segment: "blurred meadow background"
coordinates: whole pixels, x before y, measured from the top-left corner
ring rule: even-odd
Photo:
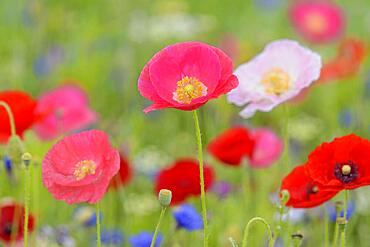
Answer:
[[[234,125],[271,128],[282,138],[289,133],[289,162],[278,161],[266,169],[224,166],[205,151],[205,161],[215,169],[215,182],[227,182],[229,191],[223,196],[211,189],[207,194],[210,230],[210,246],[230,246],[229,237],[241,242],[244,227],[249,219],[257,215],[263,216],[272,224],[278,211],[274,205],[282,178],[295,166],[304,163],[309,153],[316,146],[337,136],[353,133],[370,139],[370,61],[367,55],[370,43],[370,2],[366,0],[339,0],[333,1],[343,9],[346,20],[345,30],[337,40],[324,44],[314,44],[307,41],[297,33],[288,17],[288,10],[293,1],[281,0],[236,0],[232,1],[194,0],[151,1],[147,0],[66,1],[48,0],[2,0],[0,4],[0,90],[18,89],[29,92],[35,99],[43,93],[67,82],[77,84],[87,93],[91,108],[99,114],[99,120],[93,127],[106,131],[112,138],[112,144],[126,154],[134,175],[127,185],[117,191],[109,191],[101,202],[103,230],[117,230],[123,234],[123,240],[117,244],[111,243],[105,246],[131,246],[128,238],[142,231],[153,232],[161,209],[153,186],[153,174],[181,157],[197,157],[192,117],[190,112],[167,109],[146,114],[141,111],[151,103],[142,97],[137,90],[137,80],[142,68],[155,52],[172,43],[193,40],[202,41],[221,48],[233,58],[235,67],[257,55],[266,44],[276,39],[287,38],[298,41],[321,55],[324,64],[336,56],[339,44],[346,38],[359,39],[365,46],[365,57],[358,70],[348,76],[312,86],[304,99],[279,106],[269,113],[258,112],[252,119],[241,119],[238,114],[240,108],[228,103],[224,96],[210,102],[199,110],[204,146],[223,131]],[[55,141],[40,141],[33,131],[27,131],[24,139],[27,150],[34,156],[34,164],[31,169],[31,211],[35,218],[36,228],[31,237],[33,246],[95,246],[95,229],[83,226],[75,217],[76,207],[53,199],[43,186],[41,179],[41,162],[46,152]],[[287,229],[276,246],[286,246],[291,234],[299,230],[304,236],[303,246],[323,246],[324,230],[323,205],[312,209],[293,210]],[[370,189],[365,187],[350,194],[355,200],[355,210],[348,229],[348,246],[370,246]],[[165,216],[160,232],[163,237],[161,246],[202,246],[202,231],[177,230],[170,208]],[[2,165],[0,172],[1,183],[0,194],[2,198],[10,197],[18,201],[23,201],[23,172],[14,168],[14,176],[10,179]],[[266,237],[263,226],[255,225],[250,236],[251,246],[266,246]],[[200,199],[191,197],[188,201],[200,211]],[[248,193],[243,197],[243,185],[247,186]],[[242,181],[246,175],[249,182]],[[334,222],[328,230],[333,231]],[[287,115],[289,124],[286,131]]]

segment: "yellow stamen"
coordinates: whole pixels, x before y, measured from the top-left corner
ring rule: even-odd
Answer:
[[[267,93],[272,94],[279,95],[289,90],[291,84],[291,80],[290,77],[288,73],[279,68],[274,68],[269,71],[263,75],[261,82],[264,86]]]
[[[192,100],[206,95],[207,93],[207,87],[195,77],[190,77],[186,76],[181,79],[181,80],[177,82],[177,88],[175,92],[173,94],[173,99],[178,102],[184,104],[190,104]]]
[[[81,161],[76,164],[76,168],[73,174],[75,176],[76,180],[80,180],[84,179],[87,175],[90,175],[95,174],[96,168],[97,166],[95,162],[91,160],[85,160]]]
[[[343,165],[341,169],[343,175],[349,175],[351,172],[351,166],[349,165]]]

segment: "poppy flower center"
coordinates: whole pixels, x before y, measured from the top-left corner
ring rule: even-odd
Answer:
[[[320,33],[324,31],[327,27],[327,23],[325,17],[318,13],[311,13],[306,16],[306,18],[307,28],[311,31],[315,33]]]
[[[6,223],[4,227],[2,232],[3,232],[4,235],[9,236],[12,234],[12,228],[13,228],[11,223]]]
[[[97,166],[95,162],[91,160],[84,160],[82,161],[81,161],[76,164],[76,168],[73,174],[75,177],[77,181],[84,179],[87,175],[90,175],[95,174],[96,168]]]
[[[268,94],[272,94],[279,95],[289,90],[291,83],[291,79],[288,73],[283,70],[279,68],[274,68],[269,71],[263,75],[261,82],[265,88],[265,90]]]
[[[178,102],[184,104],[190,104],[193,100],[206,95],[207,93],[207,87],[195,77],[190,77],[186,76],[181,79],[181,80],[177,82],[177,88],[175,92],[173,94],[173,99]]]
[[[355,180],[358,176],[358,169],[356,164],[351,161],[347,161],[349,162],[340,163],[336,164],[335,168],[334,169],[334,173],[335,177],[343,183],[349,183]]]

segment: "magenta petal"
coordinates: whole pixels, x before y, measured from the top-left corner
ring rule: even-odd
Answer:
[[[182,72],[183,76],[195,77],[204,84],[207,88],[207,93],[212,94],[217,86],[221,77],[221,66],[218,55],[210,48],[205,45],[199,45],[188,49],[185,55],[182,59],[181,64]]]

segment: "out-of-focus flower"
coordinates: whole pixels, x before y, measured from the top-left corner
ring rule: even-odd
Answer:
[[[333,80],[344,79],[354,75],[358,72],[365,58],[366,54],[365,49],[365,45],[363,41],[356,39],[349,38],[341,42],[338,48],[337,56],[331,61],[325,64],[322,69],[320,78],[318,83],[327,83],[333,81]]]
[[[101,233],[101,243],[102,245],[113,246],[122,246],[122,245],[124,241],[124,237],[123,233],[119,230],[103,230]],[[96,238],[95,236],[94,243],[95,244],[96,242]]]
[[[140,11],[135,11],[131,14],[128,29],[128,34],[130,39],[140,43],[148,41],[162,41],[171,39],[186,40],[199,34],[203,34],[213,29],[216,23],[216,19],[212,16],[208,15],[191,15],[184,12],[170,13],[154,16],[149,16],[145,13]]]
[[[8,156],[4,155],[6,156],[3,156],[3,160],[5,171],[6,169],[6,173],[9,179],[10,178],[13,176],[13,171],[12,173],[13,167],[13,165],[11,160]]]
[[[24,229],[24,218],[25,210],[23,205],[16,203],[12,201],[5,201],[0,204],[0,241],[7,243],[11,242],[13,236],[15,241],[20,241],[23,239]],[[28,226],[28,230],[31,234],[34,229],[35,223],[33,215],[29,213]],[[15,232],[12,231],[15,230]]]
[[[329,200],[337,194],[339,190],[333,191],[325,191],[320,189],[317,183],[314,182],[312,178],[308,175],[304,164],[296,167],[283,179],[280,191],[288,190],[289,194],[289,199],[285,206],[290,206],[294,208],[308,208],[317,206]]]
[[[64,138],[56,144],[49,150],[44,159],[42,165],[42,176],[43,184],[54,197],[58,200],[63,200],[70,204],[82,202],[95,203],[103,197],[108,187],[110,180],[119,171],[120,160],[118,151],[112,148],[109,142],[108,136],[102,131],[96,130],[91,130],[68,136]]]
[[[87,94],[75,85],[65,85],[45,93],[39,99],[35,112],[37,114],[38,120],[34,127],[35,131],[41,139],[48,140],[53,139],[64,133],[81,129],[95,122],[97,118],[96,113],[89,108]]]
[[[33,70],[35,74],[36,75],[41,77],[47,75],[51,72],[61,63],[63,59],[64,53],[63,49],[57,46],[54,46],[47,50],[45,54],[43,54],[36,59],[33,65]]]
[[[310,85],[314,81],[319,78],[321,66],[321,60],[320,56],[307,48],[303,47],[296,42],[291,40],[281,40],[273,42],[266,46],[263,52],[250,61],[240,66],[234,71],[239,80],[239,85],[228,94],[228,101],[237,105],[246,107],[240,113],[241,117],[248,118],[254,115],[256,111],[261,111],[268,112],[278,105],[298,95],[302,90]]]
[[[141,195],[137,193],[130,193],[125,196],[125,204],[124,202],[125,211],[128,214],[142,217],[150,215],[158,211],[159,207],[158,200],[152,196],[147,194],[143,194]]]
[[[139,174],[144,175],[152,179],[156,177],[158,171],[165,167],[171,160],[170,156],[157,147],[155,146],[150,146],[145,148],[138,152],[138,154],[134,157],[133,164],[135,172],[135,174]]]
[[[211,188],[211,191],[215,193],[219,196],[220,199],[223,199],[227,197],[230,193],[232,189],[232,187],[228,182],[224,181],[216,181]]]
[[[338,118],[340,125],[346,128],[349,128],[352,124],[353,126],[353,115],[350,109],[345,109],[341,111],[340,112]]]
[[[145,66],[140,75],[138,82],[138,88],[142,96],[153,102],[152,105],[144,109],[144,113],[165,108],[174,108],[182,110],[193,110],[198,108],[208,101],[228,92],[238,85],[238,80],[232,73],[233,65],[231,59],[223,52],[218,48],[199,42],[184,42],[171,45],[158,52]]]
[[[266,128],[259,128],[252,130],[252,138],[254,141],[254,146],[252,154],[249,161],[250,166],[254,168],[264,168],[269,166],[279,159],[282,153],[283,149],[283,143],[281,139],[271,130]]]
[[[133,247],[150,247],[151,242],[153,237],[153,234],[148,232],[142,232],[138,234],[130,237],[129,240],[130,245]],[[159,247],[161,244],[163,238],[161,234],[159,233],[158,233],[154,247]]]
[[[3,101],[8,104],[13,115],[15,123],[16,133],[18,136],[22,137],[24,132],[30,128],[33,124],[35,119],[35,115],[34,113],[36,105],[36,101],[32,97],[26,93],[21,91],[0,91],[0,101]],[[0,106],[0,143],[6,143],[11,135],[11,129],[10,124],[9,117],[7,113],[3,106]]]
[[[116,190],[130,182],[132,175],[133,172],[131,167],[123,153],[120,153],[120,167],[119,171],[112,179],[109,186],[111,189]]]
[[[219,45],[221,50],[222,49],[234,62],[237,60],[237,56],[239,56],[240,51],[239,42],[236,37],[231,34],[227,33],[225,34],[223,34],[220,38]]]
[[[332,190],[353,189],[370,184],[370,169],[368,165],[370,161],[369,152],[370,154],[370,143],[368,140],[352,134],[337,138],[336,138],[331,142],[322,144],[310,153],[306,167],[309,175],[319,187],[328,190]]]
[[[295,117],[294,117],[289,120],[289,130],[290,136],[291,138],[301,142],[307,142],[311,140],[314,140],[321,132],[322,134],[324,124],[322,120],[320,118],[316,118],[309,115],[304,114],[300,114]]]
[[[73,219],[81,225],[85,227],[92,227],[96,225],[96,217],[95,208],[88,206],[83,206],[76,208],[76,209],[73,214]],[[100,217],[102,217],[101,214]]]
[[[76,241],[71,235],[67,227],[62,225],[63,226],[52,227],[47,225],[41,227],[37,236],[37,246],[40,247],[75,247],[76,245]]]
[[[282,5],[283,1],[281,0],[254,0],[255,5],[265,10],[271,10],[276,8]]]
[[[329,203],[328,205],[327,203],[327,208],[329,215],[330,220],[334,222],[335,222],[337,217],[336,208],[334,204],[335,203]],[[347,207],[347,212],[346,217],[348,221],[354,213],[355,211],[355,202],[351,200],[351,201],[348,202]],[[340,217],[344,217],[344,208],[340,213],[339,215]]]
[[[269,166],[275,162],[281,155],[283,148],[282,142],[275,133],[268,129],[264,128],[259,128],[250,130],[242,126],[238,126],[229,129],[222,133],[210,142],[207,148],[210,153],[219,160],[228,165],[235,166],[240,166],[243,159],[249,159],[249,165],[254,168],[264,168]]]
[[[173,164],[169,167],[161,171],[156,179],[155,184],[155,190],[157,194],[161,189],[167,189],[172,191],[172,196],[171,205],[178,204],[184,201],[189,197],[194,196],[200,196],[200,190],[199,165],[197,161],[193,159],[179,159]],[[213,169],[209,166],[205,164],[204,169],[204,180],[205,192],[212,186],[214,178],[214,173]]]
[[[201,216],[193,206],[189,204],[182,204],[181,206],[175,207],[173,211],[173,215],[177,223],[177,227],[183,228],[189,231],[191,231],[203,229],[203,221]]]
[[[289,16],[291,21],[297,32],[303,36],[304,38],[313,43],[323,43],[332,41],[338,38],[343,33],[345,26],[345,17],[342,9],[331,1],[320,1],[316,0],[312,1],[304,0],[294,1],[289,11]]]
[[[240,126],[229,129],[223,132],[211,141],[207,147],[208,152],[221,161],[225,164],[233,166],[239,166],[244,158],[251,157],[254,149],[254,141],[250,132],[247,128]]]

